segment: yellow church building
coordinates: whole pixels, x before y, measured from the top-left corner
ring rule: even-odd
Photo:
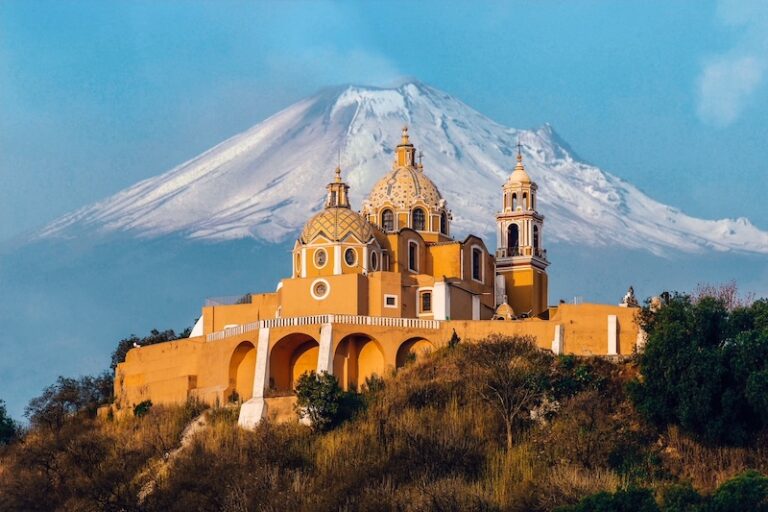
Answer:
[[[308,220],[292,249],[292,275],[280,281],[274,293],[249,293],[238,300],[207,303],[189,338],[132,349],[115,371],[115,408],[125,410],[146,399],[157,403],[182,403],[192,397],[216,406],[231,402],[241,403],[239,424],[247,428],[268,417],[285,419],[295,401],[292,391],[299,376],[308,370],[335,374],[344,389],[357,389],[372,375],[384,376],[425,352],[446,344],[454,332],[466,342],[495,334],[532,336],[540,346],[558,354],[607,355],[631,354],[644,339],[634,319],[635,309],[624,305],[570,304],[548,305],[547,254],[543,246],[544,217],[537,210],[537,186],[526,172],[519,150],[516,167],[501,188],[500,209],[496,216],[497,246],[490,250],[479,236],[469,235],[462,242],[451,237],[452,215],[445,200],[415,158],[416,152],[405,127],[391,168],[375,185],[358,213],[352,209],[340,167],[327,187],[324,209]]]

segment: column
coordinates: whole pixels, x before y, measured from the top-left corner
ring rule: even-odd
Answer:
[[[329,323],[325,323],[321,325],[317,369],[318,374],[325,372],[333,375],[333,349],[332,328],[333,316],[329,315]]]
[[[254,429],[259,422],[266,417],[267,407],[264,397],[268,385],[269,377],[269,342],[270,328],[259,328],[255,369],[252,398],[241,405],[238,421],[239,426],[246,429]]]
[[[334,245],[334,275],[340,275],[342,272],[342,248],[340,244]]]
[[[561,355],[564,354],[564,328],[562,324],[555,324],[554,338],[552,342],[552,352],[557,355]]]
[[[433,318],[436,320],[446,320],[450,318],[450,290],[448,284],[444,282],[437,282],[433,284],[432,298]]]
[[[307,251],[305,247],[302,247],[301,252],[301,272],[300,277],[305,278],[307,274],[307,260],[306,262],[307,255]]]

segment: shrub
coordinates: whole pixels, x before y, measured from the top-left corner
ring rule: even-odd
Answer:
[[[748,471],[726,482],[718,488],[712,497],[710,511],[715,512],[739,512],[743,511],[764,512],[768,511],[768,478],[755,471]]]
[[[0,400],[0,446],[9,444],[16,439],[18,431],[18,427],[15,421],[8,415],[4,400]]]
[[[142,417],[149,412],[153,405],[151,400],[145,400],[135,405],[133,409],[134,415],[136,417]]]
[[[650,490],[646,489],[630,488],[632,489],[620,490],[613,494],[604,492],[593,495],[584,499],[576,505],[557,508],[557,512],[659,512],[659,509]]]
[[[53,430],[59,429],[66,420],[80,413],[84,414],[89,417],[94,417],[99,406],[111,402],[113,394],[113,378],[109,371],[95,377],[87,376],[78,379],[59,377],[55,384],[46,387],[41,395],[31,400],[25,409],[25,415],[34,426],[44,426]]]
[[[299,379],[296,388],[297,402],[296,406],[297,412],[301,418],[309,419],[313,430],[323,432],[331,429],[353,416],[362,405],[359,396],[353,392],[345,392],[341,389],[335,376],[325,372],[318,374],[314,372],[304,373]]]

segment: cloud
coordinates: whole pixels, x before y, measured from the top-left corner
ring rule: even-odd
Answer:
[[[752,98],[764,82],[764,76],[768,67],[768,3],[764,0],[721,0],[718,4],[717,15],[721,23],[736,30],[739,34],[733,47],[724,53],[706,59],[697,81],[697,112],[701,120],[714,126],[725,127],[736,121],[749,105]]]

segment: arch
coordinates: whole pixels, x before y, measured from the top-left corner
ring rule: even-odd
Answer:
[[[518,194],[514,193],[512,195],[512,211],[517,210],[517,195]]]
[[[390,209],[386,209],[382,211],[381,217],[382,219],[381,224],[384,231],[389,232],[394,231],[394,212]]]
[[[435,348],[433,343],[425,338],[415,337],[416,338],[411,338],[403,342],[398,349],[396,357],[396,367],[400,368],[406,365],[411,360],[415,358],[417,360],[423,357]]]
[[[412,228],[417,231],[424,231],[426,223],[426,218],[424,210],[421,208],[415,208],[412,213]]]
[[[538,226],[534,225],[533,228],[533,245],[534,249],[538,250],[539,248],[539,230]]]
[[[228,387],[224,399],[227,401],[239,401],[243,402],[251,398],[253,394],[254,379],[256,358],[256,349],[253,343],[249,341],[242,341],[235,349],[230,357],[229,368],[229,378]]]
[[[368,378],[374,375],[384,376],[385,367],[383,351],[378,341],[367,335],[358,333],[345,336],[339,343],[334,354],[334,373],[343,389],[348,390],[359,390]]]
[[[308,335],[301,333],[294,333],[281,338],[271,349],[269,361],[270,370],[269,388],[276,391],[292,391],[299,377],[304,373],[316,370],[318,361],[319,345],[315,339]]]
[[[535,210],[535,194],[532,190],[531,192],[530,199],[531,206],[531,210]]]
[[[523,210],[526,211],[528,210],[528,196],[527,192],[523,192],[522,198],[523,200]]]
[[[448,217],[447,212],[443,211],[440,216],[440,232],[445,235],[448,235]]]
[[[519,226],[515,223],[511,223],[507,228],[507,247],[511,249],[515,249],[519,247]]]

